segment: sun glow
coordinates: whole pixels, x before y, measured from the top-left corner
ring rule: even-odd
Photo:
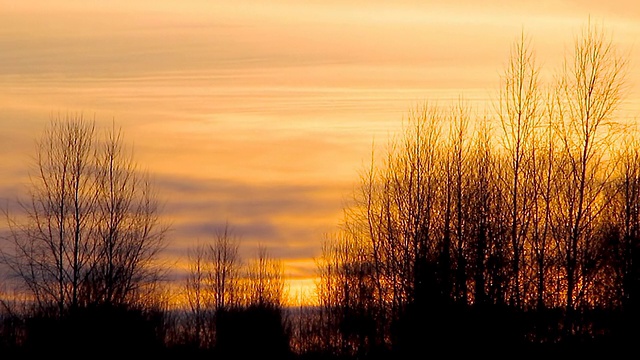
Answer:
[[[318,301],[316,294],[316,282],[319,281],[315,278],[303,278],[299,279],[287,279],[286,283],[287,293],[287,301],[286,299],[287,306],[308,306],[317,305]]]

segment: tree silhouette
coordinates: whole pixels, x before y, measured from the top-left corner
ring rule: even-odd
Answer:
[[[197,348],[206,349],[213,349],[216,345],[218,334],[218,322],[225,312],[240,306],[241,296],[240,280],[241,260],[238,253],[239,245],[239,239],[233,233],[227,223],[224,228],[216,230],[212,242],[208,244],[201,244],[191,249],[188,256],[190,269],[185,286],[185,293],[189,311],[189,321],[185,328],[187,341]]]
[[[608,205],[611,198],[604,197],[606,188],[614,175],[615,159],[607,159],[615,133],[613,115],[621,99],[626,60],[616,53],[615,49],[602,30],[594,26],[588,26],[575,44],[574,57],[567,60],[560,82],[557,102],[558,110],[555,122],[560,139],[560,152],[556,158],[559,177],[563,180],[557,192],[556,219],[554,229],[562,258],[564,303],[567,313],[564,331],[568,334],[574,333],[573,312],[578,306],[590,305],[590,296],[601,265],[600,247],[593,235],[601,214]]]
[[[12,248],[2,247],[2,260],[28,292],[33,311],[28,323],[28,341],[36,345],[41,342],[64,349],[68,346],[80,346],[84,335],[91,331],[101,329],[99,338],[105,343],[110,342],[107,332],[115,339],[125,340],[115,327],[126,326],[118,321],[130,321],[132,330],[136,321],[142,321],[153,309],[147,306],[154,301],[163,269],[154,265],[164,245],[166,227],[159,220],[157,200],[147,177],[138,170],[129,152],[125,149],[121,132],[114,129],[108,132],[103,140],[97,136],[94,121],[87,121],[82,116],[53,118],[36,145],[35,170],[31,175],[28,199],[20,202],[23,213],[17,218],[7,215],[11,232],[7,239]],[[52,331],[57,336],[44,335]],[[156,331],[148,328],[147,334]]]
[[[188,310],[188,314],[182,336],[189,348],[199,350],[204,354],[212,352],[223,359],[238,356],[275,356],[279,358],[290,356],[290,328],[288,314],[285,310],[285,292],[282,263],[270,256],[266,247],[258,246],[256,257],[243,264],[239,255],[239,238],[235,236],[227,223],[224,228],[217,230],[211,243],[198,245],[190,250],[189,257],[190,270],[184,287]]]
[[[523,33],[514,44],[502,78],[498,101],[491,115],[475,116],[463,100],[447,108],[428,104],[410,112],[399,136],[391,139],[382,155],[373,154],[371,164],[361,177],[352,202],[347,204],[339,232],[327,238],[319,267],[320,318],[327,332],[325,343],[330,354],[361,357],[389,350],[399,356],[426,349],[445,349],[450,340],[465,343],[476,352],[507,343],[525,348],[537,344],[596,344],[611,340],[613,335],[635,333],[628,320],[619,319],[624,304],[630,316],[639,276],[633,262],[638,244],[636,240],[636,142],[628,141],[626,149],[617,148],[621,127],[615,112],[623,94],[626,62],[600,27],[589,25],[575,41],[574,50],[548,91],[543,88],[530,42]],[[355,337],[345,314],[365,314],[363,318],[372,319],[374,331],[362,327]],[[632,140],[638,133],[627,133]]]
[[[284,299],[285,293],[282,263],[270,256],[266,247],[258,246],[257,255],[247,263],[241,283],[241,299],[238,306],[234,306],[217,313],[216,320],[216,352],[223,357],[241,357],[248,358],[263,357],[286,358],[290,356],[290,330],[284,307]]]
[[[527,39],[522,35],[512,48],[509,62],[502,77],[498,115],[503,133],[502,137],[506,160],[504,180],[508,198],[510,260],[513,276],[511,280],[509,300],[510,304],[518,307],[523,305],[523,288],[522,279],[527,266],[525,256],[525,242],[530,232],[532,209],[536,198],[535,185],[537,180],[532,172],[535,159],[535,131],[540,125],[542,119],[540,86],[538,78],[539,71]]]

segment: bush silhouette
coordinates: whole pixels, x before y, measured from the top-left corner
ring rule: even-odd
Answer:
[[[248,307],[221,311],[217,316],[216,349],[216,353],[224,358],[267,358],[286,359],[291,357],[289,346],[289,334],[283,322],[283,314],[281,309],[267,306],[250,306]]]

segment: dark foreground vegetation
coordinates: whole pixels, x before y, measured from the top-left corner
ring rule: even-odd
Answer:
[[[148,179],[141,175],[116,130],[97,137],[93,124],[80,118],[54,119],[38,144],[30,194],[19,216],[7,216],[9,228],[0,254],[14,288],[4,293],[0,333],[0,356],[56,355],[140,355],[176,358],[372,359],[447,356],[535,357],[552,355],[591,356],[636,353],[640,322],[640,137],[631,119],[616,112],[625,94],[626,61],[602,29],[590,24],[577,38],[560,71],[546,78],[536,64],[534,53],[525,37],[514,43],[493,111],[477,117],[463,100],[449,107],[426,104],[410,112],[398,137],[391,139],[383,153],[374,153],[336,232],[326,236],[318,263],[317,306],[290,309],[285,302],[282,265],[260,247],[255,258],[243,263],[239,257],[237,240],[228,227],[220,230],[209,243],[193,248],[189,256],[190,274],[181,288],[182,308],[170,308],[158,258],[166,240],[166,228],[159,220],[156,198]]]

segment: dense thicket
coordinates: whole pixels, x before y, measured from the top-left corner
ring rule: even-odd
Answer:
[[[316,317],[323,334],[309,337],[315,348],[329,354],[361,357],[391,351],[395,356],[428,350],[450,350],[453,341],[474,352],[519,345],[524,349],[537,344],[624,342],[637,336],[639,213],[638,134],[631,119],[621,118],[616,111],[624,97],[626,62],[602,29],[590,25],[578,37],[562,68],[549,82],[543,83],[530,44],[524,36],[515,43],[501,80],[499,95],[492,113],[478,117],[463,100],[450,107],[426,103],[409,113],[400,136],[391,140],[384,153],[375,155],[346,211],[340,230],[327,238],[319,266],[321,280],[318,293],[321,309]]]
[[[202,355],[212,354],[224,358],[259,358],[263,357],[285,359],[293,355],[290,349],[290,324],[285,305],[286,296],[282,263],[270,256],[266,247],[259,246],[255,257],[244,263],[239,255],[239,238],[226,226],[214,235],[212,241],[192,249],[189,262],[191,266],[184,291],[187,304],[184,315],[175,323],[173,335],[166,338],[167,345],[174,347],[182,347]]]

